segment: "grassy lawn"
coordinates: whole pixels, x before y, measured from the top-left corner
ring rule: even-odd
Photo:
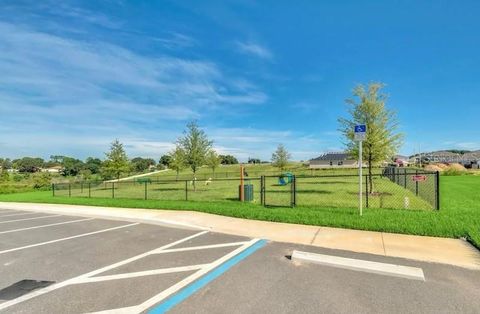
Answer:
[[[104,182],[64,184],[56,185],[55,196],[62,196],[102,198],[154,199],[164,201],[230,201],[238,199],[238,193],[239,179],[223,178],[210,181],[197,180],[195,191],[191,181],[178,181],[172,180],[145,182],[126,181],[111,183]],[[343,175],[341,176],[305,177],[297,177],[296,184],[296,204],[303,207],[349,208],[356,208],[358,204],[358,177],[354,175]],[[430,210],[434,209],[434,201],[428,202],[414,194],[415,189],[406,189],[400,184],[393,183],[388,179],[376,175],[373,179],[376,193],[368,196],[368,204],[370,208],[409,209],[419,209]],[[291,184],[280,186],[278,176],[265,178],[266,194],[266,204],[274,206],[291,206]],[[245,183],[253,185],[254,195],[253,204],[260,204],[260,179],[249,177]],[[423,192],[433,199],[434,195],[433,177],[426,182],[420,184],[419,195]],[[406,185],[413,184],[408,175],[409,180],[405,180]],[[364,201],[366,206],[367,200],[365,196]]]
[[[353,175],[357,174],[357,169],[353,168],[338,168],[316,169],[310,169],[309,167],[297,162],[298,163],[290,163],[287,167],[285,171],[281,171],[280,169],[269,164],[249,164],[245,165],[245,169],[249,177],[259,177],[262,175],[277,175],[283,172],[291,172],[297,175],[317,175],[344,174]],[[199,180],[205,180],[209,178],[238,178],[240,175],[240,166],[238,165],[222,165],[213,172],[211,168],[204,166],[197,170],[195,177]],[[167,171],[151,175],[150,177],[154,179],[162,179],[169,180],[177,178],[176,172],[172,170]],[[190,180],[194,177],[192,171],[188,168],[179,172],[178,180]],[[374,169],[374,173],[380,173],[380,168]]]
[[[234,217],[281,222],[338,227],[366,230],[458,238],[466,237],[480,249],[480,195],[478,191],[480,184],[480,176],[447,176],[441,178],[441,196],[442,208],[439,212],[431,210],[395,210],[382,208],[370,209],[365,210],[363,217],[359,217],[357,211],[353,208],[323,208],[315,206],[299,206],[295,208],[269,207],[263,207],[254,203],[247,203],[243,204],[236,201],[192,201],[124,199],[73,197],[52,197],[51,191],[45,191],[0,195],[0,201],[32,202],[66,204],[162,209],[192,210]]]

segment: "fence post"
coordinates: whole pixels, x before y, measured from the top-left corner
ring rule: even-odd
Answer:
[[[416,196],[418,196],[419,192],[419,185],[418,181],[414,182],[416,183]],[[416,177],[418,174],[418,170],[416,170]]]
[[[364,207],[369,208],[369,188],[368,179],[368,175],[365,175],[365,182],[366,186],[365,193],[366,197],[365,198],[366,202],[366,206]]]
[[[262,206],[263,204],[263,176],[261,176],[260,179],[260,202]]]
[[[439,171],[437,171],[436,174],[436,181],[435,185],[436,191],[436,210],[440,210],[440,176]]]
[[[91,198],[91,182],[89,182],[88,187],[88,197]]]
[[[145,181],[144,184],[144,199],[147,200],[147,181]]]
[[[407,186],[407,171],[404,167],[404,187],[406,190]]]
[[[185,180],[185,200],[188,201],[188,180]]]
[[[112,182],[112,198],[115,198],[115,191],[114,193],[115,182]]]
[[[71,197],[71,183],[69,183],[69,197]]]
[[[295,207],[296,205],[296,177],[297,176],[293,175],[293,180],[292,185],[293,195],[292,193],[293,200],[292,207]]]
[[[56,184],[52,183],[52,196],[55,197],[55,185]]]
[[[81,182],[81,194],[83,194],[83,182]]]

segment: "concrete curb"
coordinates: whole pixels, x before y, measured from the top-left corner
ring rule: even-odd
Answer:
[[[327,266],[351,270],[391,276],[408,279],[425,281],[423,270],[420,268],[384,263],[375,262],[364,260],[340,257],[299,251],[293,251],[292,256],[292,261],[297,262],[307,262]]]

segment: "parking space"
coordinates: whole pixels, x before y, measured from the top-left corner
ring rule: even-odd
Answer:
[[[480,307],[478,283],[480,279],[480,272],[451,266],[306,246],[273,242],[191,229],[182,229],[134,222],[8,210],[0,210],[0,313],[161,313],[168,311],[175,313],[255,313],[264,312],[287,313],[297,312],[314,313],[372,313],[376,312],[389,313],[403,312],[420,313],[474,313]],[[369,261],[422,268],[427,281],[421,281],[305,263],[298,264],[289,259],[293,249]]]
[[[202,289],[185,301],[172,308],[171,313],[358,313],[449,313],[477,313],[480,308],[479,289],[480,275],[479,270],[472,270],[446,265],[335,250],[292,244],[272,242],[231,269],[221,277],[209,284],[208,289]],[[337,256],[420,268],[424,271],[426,280],[422,281],[306,263],[294,263],[290,259],[293,249]]]
[[[117,312],[123,310],[139,313],[155,305],[210,271],[222,263],[250,246],[257,241],[241,237],[210,233],[206,231],[172,228],[161,226],[102,219],[46,214],[35,212],[8,211],[4,218],[0,215],[0,310],[10,313],[81,313],[103,311]],[[20,220],[9,217],[25,217]]]

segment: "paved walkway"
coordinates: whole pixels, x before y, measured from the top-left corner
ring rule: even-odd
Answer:
[[[160,173],[165,172],[171,170],[169,169],[164,169],[162,170],[154,171],[142,174],[135,175],[118,179],[115,179],[106,181],[104,181],[108,183],[113,182],[126,181],[131,180],[137,178],[154,175]]]
[[[480,270],[480,252],[468,243],[459,239],[428,237],[356,230],[280,223],[242,219],[191,211],[136,209],[83,206],[71,205],[15,203],[0,202],[0,209],[13,209],[77,215],[81,216],[127,220],[151,223],[173,225],[178,227],[206,229],[216,232],[258,238],[262,238],[274,241],[294,243],[394,257],[399,257],[423,261],[440,263]]]

